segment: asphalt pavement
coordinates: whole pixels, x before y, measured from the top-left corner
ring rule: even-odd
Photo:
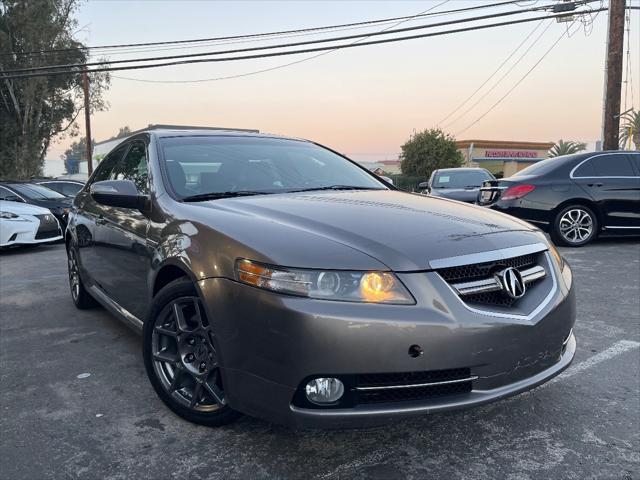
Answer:
[[[640,241],[611,238],[580,249],[561,249],[573,268],[577,286],[578,316],[575,331],[579,347],[573,365],[557,379],[523,395],[471,410],[425,416],[374,429],[339,431],[298,431],[246,417],[229,426],[215,429],[193,425],[173,415],[158,399],[148,381],[142,364],[140,337],[101,309],[77,311],[70,300],[63,245],[44,246],[0,252],[0,478],[5,479],[240,479],[492,479],[524,480],[539,479],[640,479]]]

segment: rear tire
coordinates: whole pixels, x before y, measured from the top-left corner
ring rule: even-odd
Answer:
[[[221,377],[219,360],[214,343],[213,323],[207,318],[203,305],[192,282],[187,279],[178,279],[163,287],[153,299],[148,317],[143,327],[143,358],[148,377],[156,393],[169,409],[179,416],[193,423],[209,426],[221,426],[232,422],[241,415],[228,406]]]
[[[554,219],[551,231],[551,236],[555,244],[572,247],[580,247],[587,244],[597,236],[599,228],[597,216],[591,209],[583,205],[571,205],[560,210]]]
[[[72,244],[67,245],[68,272],[70,289],[72,299],[76,308],[83,310],[93,308],[97,306],[96,300],[89,294],[84,285],[81,277],[77,254]]]

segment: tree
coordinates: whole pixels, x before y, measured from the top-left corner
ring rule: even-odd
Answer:
[[[626,143],[630,140],[634,143],[636,150],[640,150],[640,111],[632,110],[632,111],[622,116],[624,123],[621,127],[620,137],[621,147],[625,149]]]
[[[82,78],[79,67],[71,73],[25,78],[0,78],[0,177],[23,179],[41,174],[45,155],[51,142],[57,139],[78,134],[77,118],[83,110]],[[80,0],[0,0],[0,73],[22,68],[39,67],[54,64],[81,64],[87,61],[85,46],[73,39],[73,33],[78,22],[73,18]],[[102,96],[109,84],[108,73],[90,74],[91,97],[90,112],[102,111],[108,107]],[[55,55],[27,53],[62,48]]]
[[[586,144],[581,142],[568,141],[566,142],[561,139],[553,145],[548,153],[549,158],[578,153],[581,151],[586,150]]]
[[[401,170],[404,175],[419,176],[428,178],[434,169],[460,167],[463,162],[463,156],[458,150],[454,138],[448,134],[439,129],[429,129],[412,135],[408,141],[401,147],[402,151],[401,156]]]
[[[74,141],[61,157],[64,160],[65,170],[67,174],[75,174],[79,173],[79,163],[86,160],[86,137],[81,137],[79,141]],[[95,141],[92,140],[92,145],[95,145]]]
[[[118,133],[114,136],[110,138],[109,139],[109,140],[113,140],[125,137],[131,135],[131,129],[127,126],[123,126],[125,127],[120,127]]]

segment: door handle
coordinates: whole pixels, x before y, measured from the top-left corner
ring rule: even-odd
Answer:
[[[603,185],[603,183],[591,183],[587,185],[590,187],[602,187]]]
[[[98,225],[103,225],[107,222],[106,221],[102,215],[99,215],[97,218],[95,223]]]

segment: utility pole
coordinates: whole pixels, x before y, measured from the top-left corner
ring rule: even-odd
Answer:
[[[86,67],[82,74],[84,98],[85,121],[86,131],[86,152],[88,175],[90,176],[93,170],[92,159],[92,142],[91,135],[90,112],[89,84],[89,80],[87,72]]]
[[[621,91],[623,56],[624,33],[625,23],[625,0],[609,0],[609,13],[607,52],[605,74],[605,93],[603,117],[603,131],[602,135],[603,145],[603,150],[617,150],[619,146],[619,133],[621,98]]]

